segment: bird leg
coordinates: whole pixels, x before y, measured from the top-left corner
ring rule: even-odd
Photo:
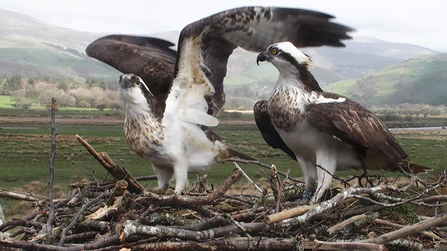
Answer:
[[[367,184],[364,186],[363,186],[362,181],[363,178],[365,178],[367,183],[368,183],[369,183],[371,187],[376,186],[376,184],[371,178],[371,176],[369,176],[366,164],[365,163],[362,159],[361,162],[363,171],[363,175],[362,173],[358,178],[360,186],[362,187],[366,187]]]
[[[330,186],[336,169],[336,163],[335,154],[331,152],[331,149],[322,149],[316,152],[316,158],[317,162],[316,169],[318,181],[317,188],[314,196],[311,201],[311,204],[314,204],[318,202]],[[317,166],[323,166],[326,170],[320,168]]]
[[[187,184],[188,180],[188,166],[187,166],[184,164],[186,161],[182,163],[179,163],[177,162],[174,168],[174,174],[176,182],[174,193],[180,195],[185,188]]]
[[[153,164],[152,166],[155,174],[157,177],[158,183],[158,187],[157,194],[164,194],[169,187],[169,183],[173,176],[173,172],[172,168],[166,167],[159,167]]]
[[[297,160],[301,168],[304,177],[305,185],[305,190],[302,196],[303,200],[310,200],[314,194],[313,191],[314,182],[316,181],[317,177],[316,166],[310,162],[299,158]]]

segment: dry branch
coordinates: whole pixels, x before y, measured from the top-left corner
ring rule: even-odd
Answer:
[[[342,229],[348,225],[352,224],[354,222],[362,219],[366,217],[366,214],[360,214],[362,215],[357,215],[350,218],[335,225],[327,229],[327,233],[328,231],[329,235],[332,235],[337,231],[341,229]]]
[[[55,104],[56,106],[56,98],[52,97],[51,104],[51,136],[52,134],[51,141],[51,156],[49,160],[49,178],[48,182],[49,204],[50,211],[46,227],[46,233],[51,235],[52,231],[52,227],[55,215],[54,203],[53,198],[53,193],[54,171],[54,161],[56,157],[57,152],[56,149],[56,137],[57,135],[55,123],[56,111]]]
[[[413,225],[402,228],[389,233],[384,234],[375,238],[366,240],[361,242],[367,243],[371,243],[382,244],[387,243],[391,241],[409,236],[422,232],[427,229],[447,222],[447,213],[443,213],[434,217],[415,224]]]
[[[289,199],[299,197],[300,191],[292,181],[299,180],[282,173],[286,179],[281,180],[276,169],[272,167],[271,189],[265,189],[260,196],[246,194],[242,191],[228,192],[232,185],[243,177],[242,170],[237,170],[218,187],[208,187],[204,181],[205,189],[183,195],[160,195],[145,191],[134,177],[123,168],[119,167],[106,153],[97,153],[87,142],[77,135],[77,139],[112,175],[117,181],[105,183],[76,183],[71,186],[71,197],[54,201],[55,218],[52,222],[41,198],[26,194],[0,190],[0,196],[4,195],[37,202],[35,212],[19,220],[12,220],[0,226],[0,248],[19,248],[25,250],[54,250],[58,251],[85,250],[103,251],[128,250],[273,250],[386,250],[386,246],[403,248],[436,247],[445,241],[447,230],[438,227],[431,232],[425,230],[431,227],[440,226],[447,224],[446,213],[436,215],[446,197],[435,192],[446,185],[446,173],[441,174],[437,181],[428,183],[413,175],[410,181],[404,188],[385,185],[368,188],[350,188],[319,204],[310,206],[302,206],[303,201],[293,201]],[[415,207],[436,207],[432,217],[412,226],[408,226],[381,221],[376,217],[387,218],[387,211],[380,209],[398,207],[407,203]],[[387,230],[384,224],[400,229],[376,237],[373,233],[382,233]],[[258,162],[233,160],[237,162],[258,164],[270,169],[267,165]],[[45,231],[50,224],[53,228],[50,237]],[[415,233],[423,233],[409,240],[404,238]],[[364,203],[374,203],[369,206]]]
[[[252,242],[256,245],[253,250],[262,251],[269,251],[273,250],[278,251],[303,250],[336,251],[356,250],[375,251],[383,251],[387,250],[383,245],[360,243],[348,243],[326,242],[303,240],[298,240],[294,238],[289,238],[285,239],[279,238],[268,238],[254,237]],[[139,251],[158,251],[162,250],[181,251],[197,250],[210,251],[218,250],[221,251],[242,251],[250,250],[250,244],[247,238],[235,237],[237,238],[227,238],[224,240],[219,240],[201,243],[195,242],[162,242],[143,244],[135,246],[132,246],[132,250]]]
[[[129,186],[128,190],[131,192],[146,194],[145,190],[125,168],[119,166],[109,157],[107,153],[102,153],[98,154],[86,141],[76,134],[76,137],[78,140],[90,153],[114,178],[116,180],[125,180],[128,182]]]
[[[374,222],[382,225],[389,226],[394,228],[399,229],[406,227],[406,226],[399,224],[394,223],[380,219],[375,219]],[[443,243],[447,243],[447,240],[443,239],[432,232],[430,231],[423,231],[420,233],[430,238],[432,238]]]
[[[319,205],[317,204],[313,205],[301,206],[294,208],[290,209],[277,213],[269,215],[266,218],[266,222],[267,224],[271,224],[279,221],[301,215],[312,209],[316,208]]]
[[[159,205],[175,205],[179,206],[190,205],[197,205],[214,204],[223,198],[223,196],[232,185],[237,181],[241,179],[243,175],[240,170],[236,170],[233,174],[224,181],[219,188],[208,195],[195,197],[189,196],[166,196],[160,196],[156,194],[151,193],[147,193],[147,195],[137,199],[137,203],[141,205],[149,205],[156,202]]]
[[[26,193],[20,192],[10,191],[6,189],[0,189],[0,197],[10,198],[15,199],[29,201],[35,201],[40,202],[38,201],[44,200],[44,197],[36,195],[34,195],[30,193]]]

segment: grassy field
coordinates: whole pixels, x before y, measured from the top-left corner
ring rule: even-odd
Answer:
[[[8,108],[12,108],[13,102],[11,99],[11,96],[0,95],[0,108],[3,109]]]
[[[130,150],[125,140],[120,119],[115,117],[109,118],[100,115],[103,119],[96,118],[82,119],[83,123],[70,124],[64,123],[57,124],[57,153],[55,163],[55,182],[58,194],[66,194],[70,191],[67,184],[87,179],[102,181],[109,179],[104,168],[98,163],[76,139],[74,135],[78,134],[86,140],[99,152],[107,152],[117,164],[126,168],[135,176],[153,175],[149,161],[138,156]],[[0,188],[22,190],[46,196],[45,190],[48,179],[48,172],[50,153],[50,129],[49,122],[7,123],[0,124]],[[232,123],[221,125],[214,129],[217,134],[237,150],[254,157],[266,164],[275,164],[279,170],[286,172],[290,170],[290,177],[301,177],[301,171],[297,164],[282,152],[271,148],[265,143],[255,124],[246,120],[239,123]],[[447,169],[447,130],[399,130],[393,132],[413,161],[433,168],[431,174],[434,178],[440,171]],[[231,163],[217,163],[212,166],[208,172],[208,180],[211,184],[218,185],[233,172],[235,166]],[[12,200],[2,199],[1,201],[8,214],[8,219],[22,215],[32,208],[26,203],[18,203]],[[257,180],[265,176],[258,165],[240,165],[252,179]],[[359,171],[337,172],[340,177],[356,174],[360,175]],[[156,188],[156,181],[147,181],[142,184],[149,189]],[[194,183],[201,174],[189,174],[190,184]],[[400,177],[401,173],[388,173],[385,177]],[[77,111],[66,111],[76,118]],[[239,185],[247,184],[247,180],[239,180]],[[114,118],[115,124],[103,123]],[[37,186],[34,181],[40,182]],[[0,114],[6,111],[0,110]]]
[[[93,179],[93,173],[98,180],[103,180],[106,175],[104,170],[79,143],[75,138],[76,133],[85,139],[99,152],[107,152],[121,166],[128,168],[133,175],[137,176],[153,174],[149,162],[139,157],[128,148],[121,125],[101,125],[89,124],[88,126],[82,125],[58,125],[56,168],[56,183],[64,186],[68,183],[79,181],[83,178]],[[50,155],[50,129],[48,124],[8,124],[1,127],[0,134],[0,139],[3,143],[0,146],[0,187],[6,188],[19,187],[36,180],[47,183],[48,171],[48,162]],[[290,175],[295,177],[302,176],[297,164],[280,151],[272,149],[264,142],[255,125],[250,124],[242,125],[221,125],[214,130],[236,149],[252,156],[267,164],[275,164],[282,171],[291,171]],[[422,131],[395,131],[396,136],[413,161],[432,167],[435,172],[447,168],[447,134],[446,130]],[[211,182],[219,183],[233,171],[233,164],[215,164],[211,170],[210,177]],[[263,177],[259,167],[254,165],[243,165],[247,172],[255,179]],[[193,181],[197,176],[193,174],[189,176]],[[343,173],[341,175],[356,173],[355,171]],[[147,185],[154,186],[153,182]]]

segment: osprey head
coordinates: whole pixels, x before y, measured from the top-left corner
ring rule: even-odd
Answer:
[[[292,43],[288,42],[283,42],[279,43],[273,44],[268,47],[267,50],[259,54],[257,58],[257,63],[259,66],[259,61],[268,61],[272,63],[280,72],[285,71],[290,71],[292,72],[304,70],[309,70],[312,64],[311,58],[296,48]]]
[[[129,103],[136,104],[142,104],[149,105],[149,108],[152,108],[155,102],[154,97],[144,81],[141,78],[134,74],[128,73],[130,74],[124,74],[120,76],[119,82],[119,86],[118,95],[120,99],[123,103],[125,105]]]

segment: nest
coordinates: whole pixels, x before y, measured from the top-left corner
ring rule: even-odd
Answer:
[[[445,171],[433,182],[424,181],[413,175],[409,175],[409,181],[400,187],[381,179],[373,181],[370,187],[351,187],[343,189],[332,189],[323,202],[312,206],[299,198],[303,188],[298,180],[278,171],[275,166],[269,166],[267,188],[262,189],[250,180],[257,191],[251,194],[229,192],[234,183],[244,177],[244,172],[239,168],[218,187],[209,186],[205,178],[196,183],[192,190],[182,195],[161,195],[147,191],[138,182],[148,177],[135,178],[123,168],[119,167],[106,153],[98,153],[80,137],[76,136],[82,144],[107,170],[115,179],[104,184],[92,183],[71,183],[72,193],[66,198],[56,200],[52,199],[52,174],[50,165],[49,199],[37,198],[29,194],[0,190],[0,196],[36,202],[36,211],[20,219],[15,219],[0,225],[0,250],[102,250],[276,250],[447,250],[446,179]],[[55,141],[55,130],[52,137]]]

